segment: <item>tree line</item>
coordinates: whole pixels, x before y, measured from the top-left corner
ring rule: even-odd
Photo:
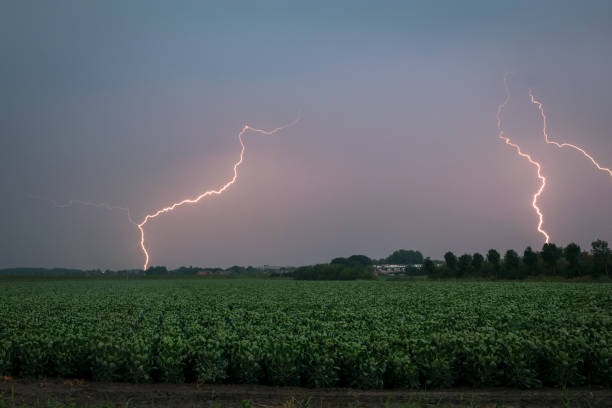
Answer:
[[[531,247],[527,247],[521,256],[514,250],[507,250],[503,257],[497,250],[491,249],[484,255],[479,253],[458,255],[449,250],[444,256],[444,262],[423,257],[420,251],[402,249],[395,251],[387,257],[375,260],[363,255],[333,258],[330,263],[303,266],[298,268],[290,267],[268,269],[264,268],[233,266],[225,269],[219,268],[185,267],[169,270],[164,266],[152,266],[145,270],[85,270],[62,268],[9,268],[0,270],[0,275],[23,276],[43,276],[124,277],[136,275],[188,276],[202,273],[238,277],[291,277],[298,280],[339,280],[372,279],[376,278],[374,265],[387,264],[408,265],[405,273],[409,275],[423,274],[435,279],[456,278],[523,279],[532,276],[558,276],[569,278],[610,276],[612,265],[612,254],[607,241],[597,240],[592,242],[590,251],[583,251],[578,244],[572,243],[564,247],[551,243],[544,244],[541,251],[534,251]],[[422,263],[422,268],[411,267]]]
[[[484,255],[479,253],[469,254],[464,254],[458,257],[450,251],[444,255],[444,264],[437,266],[429,257],[424,260],[423,269],[430,278],[451,278],[482,277],[500,279],[522,279],[532,276],[558,276],[568,278],[609,276],[610,268],[612,264],[612,255],[607,242],[602,240],[592,242],[590,251],[583,251],[577,243],[571,243],[565,247],[550,243],[544,244],[541,251],[535,251],[529,246],[523,252],[522,257],[514,250],[507,250],[502,258],[497,250],[491,249]]]
[[[387,264],[394,264],[407,265],[422,264],[424,260],[422,253],[418,251],[412,250],[398,249],[385,258],[374,260],[364,255],[354,255],[347,257],[339,257],[332,259],[329,264],[320,264],[304,266],[298,268],[288,275],[297,280],[345,280],[368,279],[376,279],[374,265]],[[419,274],[421,270],[414,270],[412,274]]]
[[[165,266],[150,266],[147,270],[137,269],[112,270],[92,269],[50,268],[22,267],[0,269],[0,276],[43,276],[54,277],[58,276],[75,277],[115,277],[138,276],[191,276],[199,274],[203,272],[210,275],[225,275],[248,276],[264,275],[274,273],[278,273],[278,268],[273,269],[269,269],[250,266],[245,267],[236,265],[225,269],[216,267],[204,267],[184,266],[174,269],[169,269]],[[291,271],[295,269],[294,267],[283,267],[281,271]]]

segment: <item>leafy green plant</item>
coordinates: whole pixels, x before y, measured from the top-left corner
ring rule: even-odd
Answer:
[[[528,282],[432,282],[248,280],[195,279],[111,280],[63,280],[5,280],[0,295],[0,374],[21,377],[53,376],[92,379],[100,381],[234,383],[327,387],[344,386],[367,388],[478,386],[506,386],[526,388],[591,385],[612,386],[612,284]]]

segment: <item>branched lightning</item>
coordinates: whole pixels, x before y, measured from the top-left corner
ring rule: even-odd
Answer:
[[[55,207],[60,208],[67,208],[72,207],[76,205],[87,206],[99,208],[103,208],[110,211],[119,210],[125,212],[128,218],[129,222],[135,225],[139,225],[133,219],[129,208],[109,204],[105,203],[98,203],[79,200],[71,200],[64,203],[60,203],[54,200],[42,198],[34,195],[29,194],[28,196],[33,199],[39,200],[46,201],[50,203]]]
[[[512,142],[509,138],[505,136],[502,126],[501,115],[503,110],[510,101],[511,97],[507,81],[510,75],[507,72],[504,76],[504,86],[506,94],[506,97],[503,103],[498,106],[496,117],[498,130],[498,137],[504,141],[508,145],[514,148],[519,156],[526,158],[537,170],[537,175],[541,182],[540,188],[538,190],[533,196],[532,205],[538,216],[539,222],[538,220],[537,230],[544,236],[546,244],[550,242],[550,238],[546,231],[542,230],[543,220],[543,214],[538,205],[538,199],[542,193],[546,185],[546,178],[542,175],[540,162],[535,161],[528,153],[523,153],[518,145]]]
[[[292,122],[269,131],[254,128],[246,124],[238,134],[238,138],[241,146],[241,150],[238,161],[233,166],[233,174],[232,178],[216,190],[209,190],[204,192],[193,198],[187,198],[169,205],[163,208],[145,216],[142,222],[135,224],[140,232],[140,245],[145,257],[145,261],[143,267],[145,271],[149,263],[149,254],[145,245],[145,236],[144,227],[147,223],[150,220],[186,204],[194,204],[207,197],[213,195],[220,195],[232,185],[234,184],[238,176],[238,168],[243,162],[245,150],[245,145],[243,139],[243,135],[249,130],[261,134],[270,135],[294,125],[300,120],[301,115],[298,113],[298,117]]]
[[[103,208],[110,211],[117,210],[123,211],[127,214],[129,222],[137,227],[140,233],[140,239],[139,243],[145,257],[145,261],[143,267],[145,271],[149,264],[149,254],[145,245],[145,234],[144,227],[150,220],[158,217],[163,214],[170,212],[177,208],[186,204],[194,204],[207,197],[213,195],[220,195],[236,182],[238,175],[238,168],[242,163],[244,159],[245,147],[243,136],[248,130],[265,135],[271,135],[296,124],[301,120],[301,115],[298,111],[298,117],[292,122],[268,131],[268,130],[259,129],[246,125],[242,129],[238,134],[238,138],[241,146],[239,160],[233,164],[233,175],[230,180],[217,189],[206,191],[193,198],[187,198],[169,205],[150,214],[146,214],[142,222],[138,223],[133,219],[129,208],[103,203],[98,203],[79,200],[71,200],[65,203],[60,203],[54,200],[44,199],[33,195],[29,195],[30,198],[46,201],[58,208],[66,208],[78,205],[89,206],[99,208]]]
[[[544,112],[542,103],[535,98],[531,89],[529,89],[529,95],[531,102],[537,106],[543,122],[542,131],[545,138],[546,143],[554,145],[559,148],[568,147],[576,150],[582,153],[586,157],[600,170],[606,172],[612,177],[612,171],[608,168],[603,167],[590,155],[586,151],[579,147],[575,145],[568,143],[559,143],[555,141],[550,140],[547,131],[547,118]]]

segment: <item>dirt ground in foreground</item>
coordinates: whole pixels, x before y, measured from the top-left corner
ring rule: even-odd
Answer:
[[[475,389],[461,388],[428,391],[418,390],[387,390],[321,389],[243,385],[154,384],[101,383],[76,380],[47,379],[43,380],[16,380],[6,377],[0,379],[0,394],[5,405],[10,401],[19,405],[47,406],[48,401],[85,406],[158,407],[190,407],[211,406],[217,408],[229,407],[254,408],[284,407],[288,408],[355,407],[507,407],[612,407],[612,389],[591,388],[522,390],[502,388]]]

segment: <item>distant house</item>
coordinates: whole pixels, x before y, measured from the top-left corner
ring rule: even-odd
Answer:
[[[382,264],[384,265],[376,265],[374,266],[376,274],[381,275],[388,275],[398,273],[402,273],[406,271],[406,265],[386,264]]]
[[[383,264],[381,265],[374,265],[375,270],[376,274],[381,275],[392,275],[398,273],[404,273],[408,271],[406,270],[413,269],[422,269],[423,265],[421,264],[411,264],[407,265],[403,264]]]

